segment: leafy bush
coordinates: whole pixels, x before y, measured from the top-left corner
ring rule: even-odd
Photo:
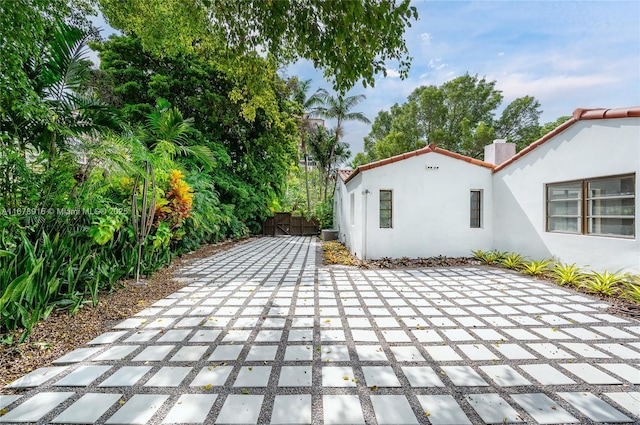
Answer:
[[[481,250],[472,251],[472,253],[476,259],[480,261],[484,264],[493,265],[497,263],[501,263],[506,257],[508,254],[504,252],[494,251],[490,251],[486,252]]]
[[[549,270],[549,266],[551,263],[551,259],[543,259],[545,260],[536,261],[524,262],[522,266],[522,271],[527,274],[537,276],[544,274],[545,272]]]
[[[559,285],[566,285],[579,286],[585,278],[585,274],[581,270],[575,263],[571,264],[566,264],[556,263],[551,270],[551,274]]]
[[[320,229],[331,229],[333,226],[333,198],[331,197],[320,203],[314,212],[314,216],[319,222]]]
[[[613,296],[621,292],[621,288],[626,278],[622,275],[605,271],[600,273],[593,271],[583,282],[581,285],[585,290],[592,293],[610,296]]]
[[[509,253],[501,260],[501,264],[505,267],[509,269],[518,269],[522,267],[524,263],[524,259],[520,254],[514,253]]]
[[[625,298],[640,304],[640,275],[629,275],[625,281],[623,285],[622,292],[622,296]]]

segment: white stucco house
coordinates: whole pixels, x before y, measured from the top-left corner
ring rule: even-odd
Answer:
[[[444,256],[468,256],[476,249],[518,252],[533,259],[551,258],[596,270],[640,272],[640,204],[636,180],[640,170],[640,107],[616,109],[577,109],[570,120],[516,154],[513,144],[497,142],[485,148],[485,161],[467,157],[430,145],[421,149],[349,170],[340,170],[334,196],[334,226],[338,231],[340,240],[360,259]]]

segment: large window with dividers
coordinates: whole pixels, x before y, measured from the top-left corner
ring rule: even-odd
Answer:
[[[551,232],[582,234],[631,238],[635,237],[636,203],[636,174],[625,175],[604,177],[559,183],[547,184],[546,189],[546,231]]]

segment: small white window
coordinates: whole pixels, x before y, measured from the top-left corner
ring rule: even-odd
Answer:
[[[481,228],[482,208],[482,190],[470,190],[470,228]]]
[[[356,194],[352,193],[350,195],[350,224],[353,225],[355,224],[355,195]]]
[[[379,224],[380,228],[392,228],[392,190],[380,190],[379,194],[380,198],[379,213]]]

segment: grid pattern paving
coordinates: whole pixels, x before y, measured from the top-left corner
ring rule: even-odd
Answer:
[[[363,270],[345,267],[316,267],[317,245],[313,238],[260,238],[181,269],[177,277],[192,283],[76,350],[10,384],[16,395],[0,396],[0,409],[7,408],[0,422],[141,424],[156,423],[276,424],[366,424],[587,423],[640,423],[640,322],[606,313],[606,302],[504,270],[483,267],[395,270]]]

